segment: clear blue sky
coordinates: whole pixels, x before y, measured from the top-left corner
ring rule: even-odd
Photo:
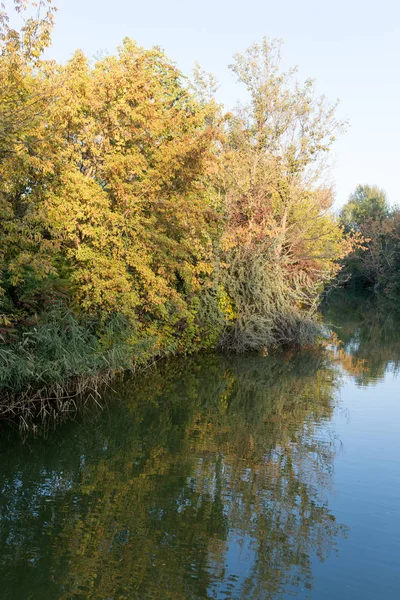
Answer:
[[[341,206],[358,183],[374,183],[386,189],[390,202],[400,202],[400,185],[397,178],[400,164],[400,0],[338,0],[331,2],[316,0],[205,0],[201,2],[175,0],[55,0],[59,9],[51,55],[60,60],[67,60],[78,46],[91,57],[99,50],[113,51],[126,35],[146,47],[160,45],[184,73],[189,74],[195,61],[216,75],[221,84],[220,99],[228,106],[234,104],[240,93],[227,67],[233,54],[265,36],[281,38],[285,43],[283,57],[285,66],[299,65],[301,77],[314,77],[319,90],[333,100],[340,98],[340,114],[350,120],[351,128],[336,144],[333,177],[336,183],[337,206]]]

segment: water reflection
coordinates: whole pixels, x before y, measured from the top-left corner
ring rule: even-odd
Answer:
[[[222,358],[213,357],[173,362],[135,382],[126,381],[118,391],[119,401],[113,400],[95,422],[69,423],[47,440],[35,440],[24,446],[3,441],[0,477],[1,500],[0,571],[3,598],[121,599],[281,598],[285,592],[312,586],[312,562],[317,555],[323,561],[344,531],[330,511],[326,501],[337,446],[327,424],[332,414],[339,373],[323,353],[306,353],[298,356]]]
[[[385,373],[390,372],[397,374],[400,368],[400,322],[399,313],[393,305],[377,302],[368,297],[359,297],[339,292],[333,298],[325,310],[325,320],[333,325],[333,329],[337,337],[335,343],[334,351],[336,359],[340,362],[346,373],[354,377],[358,385],[363,386],[373,385],[384,379]]]

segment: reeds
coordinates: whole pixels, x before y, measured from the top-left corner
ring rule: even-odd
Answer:
[[[116,374],[134,368],[134,349],[127,342],[128,327],[118,319],[111,320],[105,328],[106,345],[96,332],[95,323],[87,321],[82,322],[68,309],[62,306],[55,306],[41,316],[37,326],[21,332],[17,340],[12,343],[0,343],[0,420],[18,420],[21,428],[28,428],[34,419],[46,420],[50,418],[69,415],[76,412],[78,405],[92,401],[97,402],[101,391]]]

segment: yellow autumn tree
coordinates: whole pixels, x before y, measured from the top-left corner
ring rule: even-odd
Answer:
[[[190,302],[212,271],[212,241],[215,217],[207,195],[206,175],[211,164],[215,130],[204,122],[206,113],[183,85],[181,74],[159,49],[144,50],[127,38],[116,56],[104,58],[92,67],[80,51],[57,75],[62,81],[60,98],[49,118],[58,138],[57,161],[60,166],[41,206],[40,219],[49,224],[50,235],[60,245],[59,250],[68,266],[76,300],[83,309],[96,312],[122,312],[137,321],[142,335],[157,334],[159,321],[166,334],[174,338],[176,330],[181,333],[193,325],[194,314]]]
[[[26,19],[20,32],[8,29],[7,18],[3,16],[3,52],[1,65],[11,81],[2,96],[1,108],[10,123],[1,136],[3,178],[1,204],[5,235],[2,240],[3,293],[7,289],[5,303],[25,307],[40,302],[62,284],[66,286],[76,310],[91,313],[101,320],[113,313],[124,313],[137,326],[138,336],[154,337],[155,347],[169,346],[176,351],[179,338],[188,337],[182,346],[200,341],[196,312],[196,297],[213,270],[212,241],[216,217],[208,199],[206,178],[211,165],[215,128],[206,122],[207,111],[192,96],[177,69],[158,48],[146,51],[127,38],[116,55],[97,61],[93,67],[80,51],[64,67],[42,60],[40,54],[48,43],[53,14],[51,6],[43,18]],[[21,99],[21,110],[10,112],[17,96]]]
[[[54,95],[51,77],[51,63],[43,60],[42,54],[50,42],[54,11],[50,1],[41,0],[33,13],[29,2],[14,0],[15,7],[21,21],[21,27],[17,29],[11,26],[5,9],[0,12],[0,219],[0,268],[2,275],[0,282],[0,296],[6,304],[14,301],[14,309],[19,301],[16,289],[22,278],[28,283],[33,271],[40,280],[49,274],[52,267],[37,256],[38,244],[37,231],[30,222],[35,187],[49,167],[44,147],[49,141],[48,132],[42,127],[41,122],[48,109]],[[7,288],[8,297],[4,297]]]

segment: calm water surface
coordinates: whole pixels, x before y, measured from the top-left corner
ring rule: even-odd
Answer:
[[[322,351],[264,357],[209,357],[174,361],[135,380],[122,383],[101,413],[63,425],[45,439],[30,439],[24,444],[4,428],[0,431],[0,598],[12,600],[108,600],[267,599],[398,600],[400,596],[400,382],[397,378],[400,355],[400,322],[389,311],[375,307],[334,305],[326,312],[326,321],[336,325],[337,343]]]

